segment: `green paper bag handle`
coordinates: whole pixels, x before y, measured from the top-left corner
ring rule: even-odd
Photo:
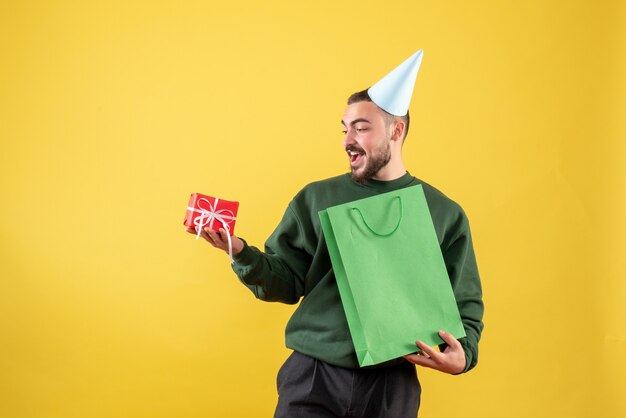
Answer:
[[[397,196],[393,199],[398,199],[400,203],[399,205],[400,209],[400,214],[398,222],[396,226],[390,232],[386,233],[382,233],[375,230],[367,223],[360,209],[356,207],[352,207],[351,209],[359,214],[365,226],[374,234],[381,237],[386,237],[391,235],[397,231],[403,218],[403,207],[402,200],[401,196]]]

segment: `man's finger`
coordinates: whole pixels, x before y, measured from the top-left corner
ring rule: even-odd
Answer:
[[[223,245],[226,245],[228,241],[227,240],[226,234],[224,229],[222,228],[221,227],[218,231],[214,231],[216,236],[220,241]]]
[[[429,357],[431,358],[435,357],[440,353],[425,343],[421,341],[417,340],[419,341],[416,341],[416,345]]]
[[[216,245],[212,238],[210,236],[207,231],[207,228],[203,228],[200,232],[200,236],[210,244],[215,247]]]
[[[451,348],[456,349],[462,348],[460,342],[451,334],[445,331],[441,330],[440,332],[439,330],[439,335]]]
[[[228,246],[228,241],[220,235],[218,231],[210,230],[208,232],[214,244],[214,246],[223,250],[227,250]]]
[[[205,230],[210,237],[216,244],[223,243],[223,240],[219,233],[217,231],[207,228],[205,228]]]
[[[211,229],[207,227],[203,229],[203,231],[207,236],[210,242],[214,244],[218,244],[220,240],[216,233]]]
[[[425,367],[434,368],[435,364],[434,360],[428,357],[420,355],[414,354],[409,354],[411,355],[407,355],[403,356],[406,360],[414,364]]]

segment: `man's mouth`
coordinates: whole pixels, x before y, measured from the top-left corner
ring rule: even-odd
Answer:
[[[359,163],[363,157],[364,153],[365,152],[354,150],[347,150],[347,152],[349,156],[351,165],[355,165]]]

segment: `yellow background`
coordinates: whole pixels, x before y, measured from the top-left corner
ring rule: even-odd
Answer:
[[[621,1],[427,2],[360,1],[276,2],[33,2],[0,2],[0,417],[266,417],[274,412],[276,371],[288,354],[283,341],[284,325],[295,307],[256,301],[230,271],[227,257],[183,232],[182,222],[189,193],[201,192],[241,202],[237,233],[260,247],[278,222],[289,200],[306,183],[348,171],[339,124],[347,95],[372,84],[420,47],[425,53],[411,107],[412,125],[403,154],[409,170],[462,204],[470,218],[485,294],[486,314],[479,366],[460,378],[420,369],[423,388],[422,417],[626,417],[626,344],[625,285],[626,135],[626,9]]]

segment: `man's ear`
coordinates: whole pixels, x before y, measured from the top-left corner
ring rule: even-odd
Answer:
[[[391,124],[392,131],[390,140],[395,141],[402,140],[404,131],[406,126],[404,121],[400,120],[396,120]]]

